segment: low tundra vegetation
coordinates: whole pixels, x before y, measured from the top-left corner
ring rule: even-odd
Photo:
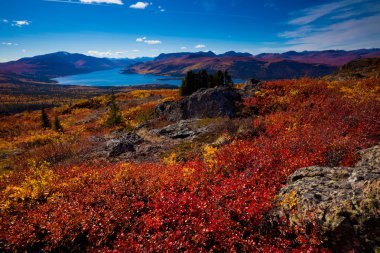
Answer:
[[[343,82],[307,79],[266,82],[254,96],[245,100],[244,105],[253,113],[242,121],[244,125],[237,134],[223,132],[220,138],[228,139],[223,145],[211,144],[200,146],[197,154],[183,160],[175,148],[159,163],[145,163],[123,162],[111,164],[103,159],[80,161],[73,158],[80,156],[87,146],[89,137],[108,133],[118,128],[106,128],[103,123],[107,115],[107,105],[96,108],[75,108],[69,113],[63,114],[60,108],[45,110],[50,118],[59,115],[64,132],[42,129],[38,112],[3,117],[1,121],[1,153],[22,153],[4,156],[13,168],[2,173],[0,184],[0,250],[13,252],[66,251],[119,252],[329,252],[328,245],[312,220],[305,222],[305,227],[290,227],[286,220],[271,218],[269,214],[277,194],[291,173],[302,167],[314,165],[351,166],[358,160],[357,151],[375,144],[379,141],[379,130],[380,107],[378,78]],[[151,118],[150,112],[155,104],[169,97],[176,97],[176,91],[141,91],[128,94],[116,94],[116,99],[124,120],[133,127],[143,121]],[[56,144],[66,148],[69,156],[54,160]],[[291,196],[280,204],[293,206],[295,201]]]

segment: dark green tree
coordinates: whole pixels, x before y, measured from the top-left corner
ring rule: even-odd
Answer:
[[[53,126],[55,131],[59,132],[63,132],[63,128],[58,117],[56,116],[55,115]]]
[[[106,126],[110,127],[121,124],[123,122],[119,107],[117,106],[116,101],[116,97],[112,94],[110,98],[110,100],[108,104],[108,117],[105,123]]]
[[[224,72],[224,84],[225,86],[229,86],[232,87],[233,85],[232,77],[229,75],[227,70],[225,71]]]
[[[51,123],[47,114],[43,108],[41,111],[41,124],[42,128],[47,129],[47,128],[51,128]]]
[[[185,78],[182,80],[182,84],[180,88],[180,95],[185,96],[190,95],[196,91],[202,88],[212,88],[218,86],[228,86],[232,87],[233,85],[232,77],[228,73],[227,71],[220,71],[220,70],[213,74],[208,74],[206,70],[202,70],[197,73],[190,71],[186,74]]]
[[[195,88],[195,75],[196,75],[193,71],[189,71],[188,73],[187,71],[186,77],[182,80],[182,84],[180,88],[180,95],[183,96],[189,95],[193,93]]]
[[[222,71],[218,70],[215,74],[215,81],[214,85],[217,86],[224,86],[225,81],[224,80],[224,73]]]

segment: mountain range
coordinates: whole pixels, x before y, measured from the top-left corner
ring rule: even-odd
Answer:
[[[48,80],[55,77],[79,74],[115,68],[124,68],[123,73],[153,74],[156,75],[182,77],[190,70],[198,71],[204,69],[210,72],[214,72],[218,70],[228,70],[233,77],[237,79],[243,79],[254,78],[264,80],[294,78],[307,76],[310,77],[319,77],[333,73],[336,69],[352,60],[380,56],[380,49],[362,49],[350,51],[338,50],[316,51],[309,51],[299,52],[291,51],[284,53],[268,53],[256,55],[245,53],[231,51],[221,54],[216,54],[212,52],[188,52],[161,54],[155,58],[145,57],[133,59],[126,58],[122,59],[100,58],[79,54],[73,54],[65,52],[59,52],[20,59],[15,61],[0,63],[0,75],[15,75],[40,80]]]
[[[20,60],[3,63],[0,63],[0,74],[14,74],[27,77],[30,77],[34,79],[43,78],[41,79],[52,78],[60,76],[72,75],[110,69],[119,67],[120,68],[145,61],[142,59],[141,61],[127,58],[123,59],[100,58],[79,54],[73,54],[65,52],[58,52],[54,53],[19,59]]]
[[[280,54],[261,54],[255,56],[248,53],[240,53],[232,51],[217,55],[213,52],[179,53],[161,54],[152,61],[131,65],[124,70],[125,73],[151,74],[169,76],[182,76],[191,70],[195,71],[204,69],[210,72],[214,72],[218,70],[228,70],[233,77],[240,79],[254,78],[263,80],[295,78],[307,76],[310,77],[319,77],[333,73],[340,66],[352,60],[380,56],[380,49],[362,49],[351,51],[337,50],[296,52],[292,51]]]

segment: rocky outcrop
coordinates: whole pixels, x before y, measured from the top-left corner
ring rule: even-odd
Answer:
[[[153,132],[159,135],[168,137],[172,139],[184,139],[189,137],[193,137],[195,136],[206,132],[208,127],[198,127],[196,126],[198,121],[200,120],[196,119],[190,119],[188,120],[182,120],[178,122],[154,131]]]
[[[262,84],[261,81],[254,79],[249,79],[245,81],[242,87],[242,90],[256,90],[254,91],[260,90]]]
[[[140,144],[143,140],[140,136],[134,133],[130,132],[129,133],[119,136],[121,137],[110,139],[107,143],[105,148],[109,151],[108,156],[109,157],[116,157],[122,154],[127,152],[131,152],[135,151],[135,145]]]
[[[276,208],[274,211],[275,216],[286,217],[293,225],[301,225],[303,220],[312,218],[317,220],[331,248],[337,252],[347,252],[351,250],[355,252],[375,252],[375,248],[380,246],[380,145],[368,149],[360,152],[362,159],[355,167],[318,167],[314,166],[300,169],[291,175],[288,179],[287,184],[280,192],[278,196]]]
[[[217,88],[203,89],[199,90],[191,95],[178,101],[172,102],[168,101],[161,104],[156,107],[156,115],[159,117],[163,117],[171,121],[177,121],[185,119],[198,118],[231,117],[235,117],[240,110],[241,96],[236,90],[228,87],[215,87]]]

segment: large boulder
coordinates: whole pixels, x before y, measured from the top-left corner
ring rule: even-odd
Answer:
[[[273,215],[287,218],[292,225],[301,225],[303,221],[310,219],[311,217],[317,221],[331,248],[336,252],[375,252],[376,248],[380,246],[380,169],[379,165],[380,157],[380,147],[379,145],[360,152],[362,159],[355,167],[320,167],[314,166],[300,169],[291,175],[288,179],[287,184],[280,192],[276,201],[277,203]]]
[[[143,142],[143,139],[138,135],[132,132],[129,132],[129,133],[122,135],[117,138],[113,138],[108,141],[106,145],[106,149],[109,151],[108,156],[109,157],[116,157],[124,153],[129,152],[134,152],[135,150],[135,145],[139,144]]]
[[[156,115],[159,117],[163,117],[171,121],[177,121],[185,119],[198,118],[231,117],[235,117],[239,111],[242,99],[240,94],[235,89],[227,87],[214,87],[216,88],[205,89],[201,89],[189,96],[174,102],[168,101],[161,104],[156,107]]]

